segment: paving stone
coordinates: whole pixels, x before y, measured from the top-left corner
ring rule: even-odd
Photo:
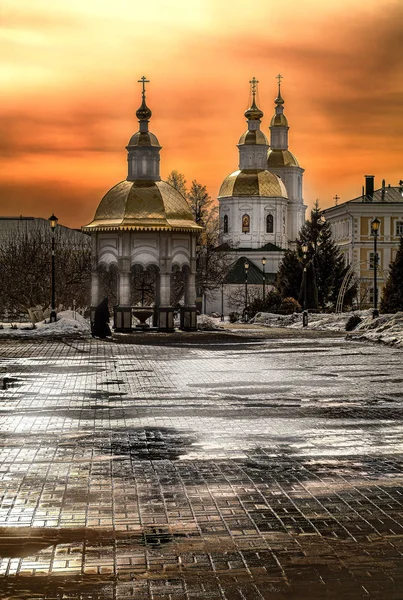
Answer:
[[[63,341],[1,341],[0,366],[16,383],[0,393],[0,597],[85,600],[130,598],[153,600],[297,598],[301,600],[376,598],[401,600],[403,580],[403,394],[401,384],[402,351],[372,345],[363,346],[337,338],[304,339],[299,336],[253,343],[237,342],[210,345],[205,341],[174,345],[135,344],[89,340]]]

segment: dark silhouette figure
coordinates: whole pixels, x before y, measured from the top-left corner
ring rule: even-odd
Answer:
[[[109,325],[110,315],[108,307],[108,298],[104,298],[100,304],[96,307],[95,311],[94,320],[92,324],[92,337],[98,337],[102,339],[111,336],[111,331]]]

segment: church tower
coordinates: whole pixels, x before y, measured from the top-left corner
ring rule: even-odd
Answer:
[[[160,153],[161,147],[156,136],[149,131],[148,126],[152,113],[146,104],[145,91],[145,85],[149,81],[143,76],[141,80],[143,88],[142,91],[142,103],[136,114],[139,124],[139,131],[132,136],[127,147],[128,154],[127,158],[128,162],[128,181],[144,180],[151,181],[160,181]]]
[[[301,168],[296,158],[288,149],[288,134],[289,128],[287,119],[284,113],[284,101],[281,95],[281,82],[282,76],[278,74],[278,94],[275,100],[275,113],[271,119],[270,128],[270,148],[267,155],[267,168],[271,171],[279,176],[287,189],[288,200],[287,213],[287,233],[289,245],[292,247],[298,237],[301,228],[305,221],[305,206],[303,202],[302,192],[303,186],[303,175],[304,169]]]
[[[278,251],[287,248],[288,241],[287,230],[287,191],[281,179],[273,170],[267,168],[267,154],[269,146],[266,136],[260,129],[263,113],[257,105],[256,101],[258,81],[254,77],[250,82],[252,99],[250,107],[244,112],[247,122],[247,131],[241,135],[238,143],[239,157],[239,169],[226,177],[221,186],[218,197],[220,213],[221,242],[232,248],[243,249],[264,254],[268,250],[264,247],[269,244]],[[257,257],[259,262],[261,257]]]

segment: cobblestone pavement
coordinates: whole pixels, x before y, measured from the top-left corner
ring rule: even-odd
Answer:
[[[189,343],[174,342],[171,346],[148,345],[97,341],[5,341],[0,344],[1,481],[0,494],[0,599],[115,599],[158,600],[223,599],[232,600],[293,599],[304,600],[378,598],[403,599],[403,481],[402,464],[403,430],[402,351],[326,337],[234,341],[223,334],[222,343],[207,344],[204,336]]]

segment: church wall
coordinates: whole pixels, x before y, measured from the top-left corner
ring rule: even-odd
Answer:
[[[283,248],[287,248],[287,200],[283,198],[278,198],[256,197],[249,197],[235,198],[237,197],[220,199],[220,218],[222,242],[227,242],[231,247],[242,248],[252,248],[256,249],[270,242]],[[249,214],[250,220],[250,232],[246,233],[242,231],[242,217]],[[267,233],[266,228],[266,219],[268,214],[273,215],[274,222],[273,233]],[[223,223],[224,215],[228,215],[228,234],[223,234]]]

